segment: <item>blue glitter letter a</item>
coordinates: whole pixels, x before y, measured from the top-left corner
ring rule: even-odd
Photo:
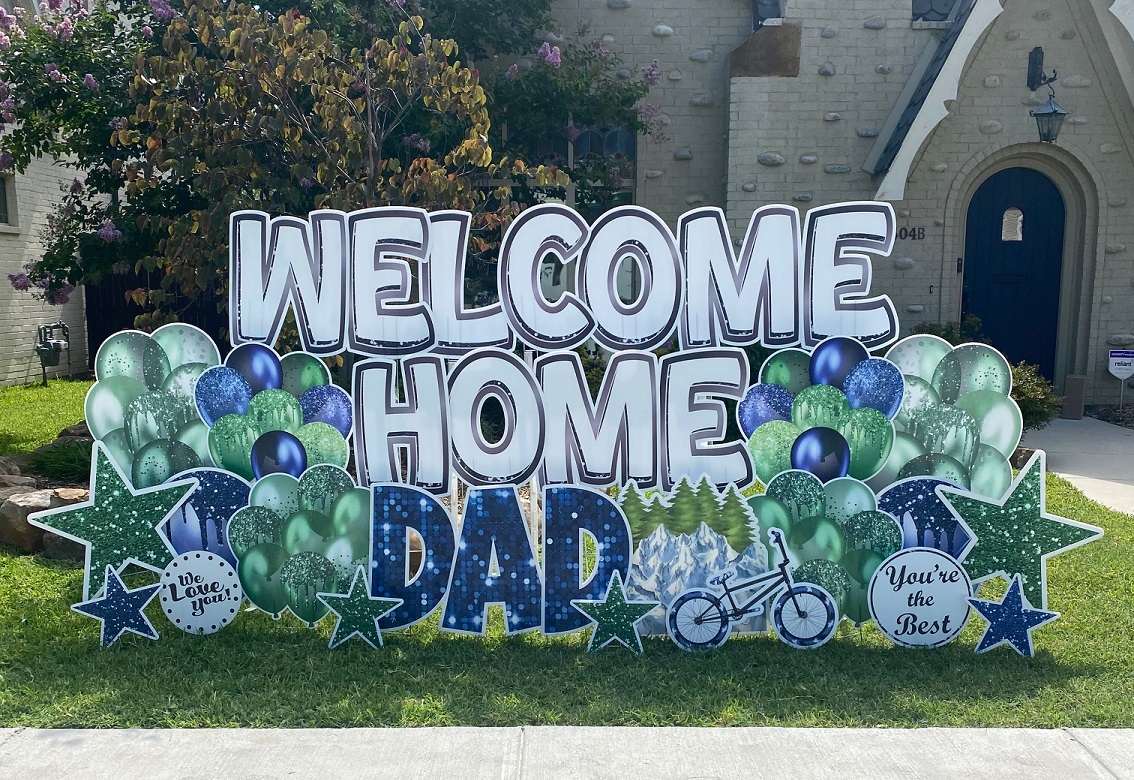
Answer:
[[[510,634],[539,628],[541,623],[542,582],[536,557],[515,488],[470,488],[467,497],[458,552],[441,625],[442,630],[482,635],[485,631],[486,607],[491,604],[501,604],[505,614],[506,632]]]

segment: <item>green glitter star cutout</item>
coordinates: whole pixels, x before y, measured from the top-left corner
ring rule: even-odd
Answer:
[[[586,651],[592,652],[606,646],[615,641],[639,655],[643,650],[637,624],[659,604],[655,601],[628,601],[620,573],[616,570],[612,575],[603,600],[572,600],[572,605],[594,622],[594,629]]]
[[[938,486],[938,495],[967,526],[976,541],[963,563],[975,584],[999,575],[1009,580],[1019,573],[1029,603],[1047,609],[1047,559],[1101,537],[1102,528],[1051,515],[1046,512],[1045,454],[1040,450],[1029,461],[1015,480],[1006,496],[998,502],[943,486]]]
[[[381,617],[402,604],[402,599],[371,598],[363,567],[359,566],[356,571],[349,590],[347,594],[318,593],[317,598],[338,618],[328,648],[333,649],[344,643],[352,637],[357,636],[375,649],[382,646],[382,637],[378,622]]]
[[[160,574],[176,555],[169,542],[159,530],[198,485],[195,479],[179,481],[136,491],[112,460],[102,442],[96,442],[93,450],[89,501],[29,515],[29,522],[85,546],[86,550],[83,595],[85,601],[100,593],[105,586],[107,565],[119,571],[127,563],[133,563]]]

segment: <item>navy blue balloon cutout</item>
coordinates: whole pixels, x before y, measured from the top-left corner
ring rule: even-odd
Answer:
[[[273,473],[286,473],[298,478],[307,467],[307,454],[300,440],[289,432],[276,430],[262,434],[253,445],[251,452],[251,463],[254,475],[258,479]]]
[[[797,437],[791,449],[790,458],[792,468],[808,471],[825,483],[831,480],[848,475],[850,463],[850,447],[845,438],[836,430],[824,427],[814,427],[805,431]]]
[[[812,384],[822,384],[842,388],[847,376],[855,366],[869,357],[868,353],[864,346],[856,340],[845,337],[834,337],[825,340],[817,346],[812,354],[809,365],[809,373]]]
[[[790,421],[793,397],[789,391],[779,385],[767,383],[759,383],[750,387],[737,409],[737,421],[745,437],[750,437],[753,431],[761,425],[772,420]]]
[[[882,413],[889,419],[893,419],[899,411],[903,397],[905,385],[900,369],[890,361],[878,358],[868,358],[852,368],[844,381],[843,389],[851,409],[866,407],[872,408]]]
[[[197,408],[203,421],[210,427],[221,417],[231,414],[246,414],[253,394],[250,384],[240,373],[226,366],[216,366],[204,371],[195,383],[194,394]]]
[[[235,567],[237,560],[227,541],[228,524],[233,514],[248,504],[250,488],[247,482],[235,475],[215,469],[207,468],[178,473],[167,481],[196,478],[199,484],[189,497],[172,515],[166,527],[167,535],[176,552],[180,554],[196,551],[207,551],[221,556]]]
[[[237,371],[247,380],[254,394],[267,389],[280,389],[282,385],[282,368],[279,358],[273,350],[263,345],[251,343],[238,346],[226,358],[225,365]]]
[[[321,422],[329,424],[336,428],[345,439],[351,433],[353,414],[350,396],[342,389],[333,385],[311,387],[302,393],[299,399],[299,403],[303,416],[303,423]]]

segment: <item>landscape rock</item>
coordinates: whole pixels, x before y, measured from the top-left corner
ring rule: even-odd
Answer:
[[[35,488],[36,484],[36,480],[32,477],[28,477],[9,474],[0,474],[0,487],[14,487],[18,488],[23,487]]]
[[[53,492],[47,489],[11,495],[0,506],[0,542],[13,546],[24,552],[35,553],[43,549],[43,530],[29,524],[27,519],[30,514],[52,508]]]
[[[75,561],[82,562],[85,558],[85,546],[49,531],[45,531],[43,539],[43,555],[48,558],[56,560]]]
[[[93,438],[85,420],[63,429],[59,434],[58,438],[64,438],[71,437],[89,439]]]
[[[20,475],[22,472],[18,460],[12,456],[0,457],[0,474]]]

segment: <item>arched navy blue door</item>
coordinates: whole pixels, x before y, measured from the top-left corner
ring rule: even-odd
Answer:
[[[985,335],[1013,363],[1024,361],[1038,365],[1042,375],[1053,381],[1058,328],[1058,312],[1065,224],[1065,203],[1055,184],[1041,172],[1025,168],[1010,168],[991,175],[978,189],[968,208],[964,265],[962,314],[980,317]]]

